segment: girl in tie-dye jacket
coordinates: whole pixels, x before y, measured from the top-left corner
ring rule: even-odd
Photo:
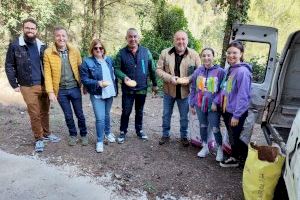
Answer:
[[[200,54],[201,60],[203,65],[196,69],[192,76],[191,92],[190,93],[189,101],[192,113],[196,112],[199,120],[200,126],[200,133],[203,144],[203,147],[197,156],[202,158],[208,156],[209,150],[207,143],[208,130],[208,126],[212,127],[212,132],[214,133],[218,148],[216,160],[221,161],[223,160],[222,141],[222,136],[220,130],[220,114],[217,110],[220,104],[220,85],[224,77],[225,73],[223,69],[218,65],[213,64],[214,53],[213,49],[209,48],[204,48]]]

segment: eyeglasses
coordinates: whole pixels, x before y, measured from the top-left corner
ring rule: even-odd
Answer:
[[[101,47],[94,47],[93,50],[99,50],[97,49],[102,50],[105,48]]]
[[[25,30],[36,30],[36,28],[24,27]]]
[[[239,52],[233,52],[227,51],[226,54],[227,56],[232,55],[236,56],[237,54],[238,56]]]

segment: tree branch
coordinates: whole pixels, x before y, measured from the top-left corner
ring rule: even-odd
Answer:
[[[111,5],[115,3],[121,2],[123,0],[115,0],[113,1],[112,1],[102,6],[97,8],[96,10],[103,9],[106,7]]]

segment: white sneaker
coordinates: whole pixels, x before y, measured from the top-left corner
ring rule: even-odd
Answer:
[[[201,151],[198,152],[197,156],[201,158],[202,158],[206,157],[209,153],[209,149],[207,144],[203,143],[203,147],[202,147]]]
[[[103,143],[101,142],[97,142],[96,145],[96,152],[99,153],[103,152]]]
[[[222,146],[218,146],[216,158],[216,161],[220,162],[224,160],[224,158]]]
[[[109,135],[105,135],[105,138],[111,143],[115,143],[116,141],[115,137],[111,132]]]

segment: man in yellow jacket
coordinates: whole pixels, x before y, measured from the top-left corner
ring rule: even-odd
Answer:
[[[62,27],[56,27],[54,30],[55,45],[46,49],[44,55],[45,86],[50,99],[53,103],[58,101],[64,113],[66,123],[68,127],[70,136],[68,142],[70,146],[76,145],[77,139],[77,132],[73,117],[73,114],[71,104],[78,120],[78,126],[80,130],[82,145],[88,145],[87,132],[85,118],[83,113],[82,104],[82,99],[80,87],[79,67],[81,63],[81,59],[79,50],[75,48],[68,43],[68,37],[66,29]]]

